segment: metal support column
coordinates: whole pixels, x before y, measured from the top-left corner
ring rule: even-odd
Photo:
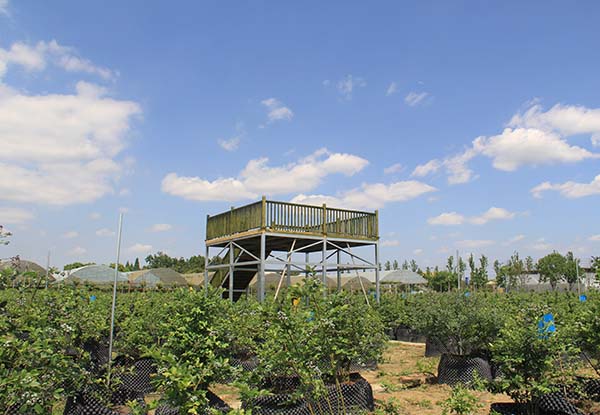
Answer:
[[[376,302],[379,303],[380,301],[380,275],[379,254],[379,244],[377,241],[374,246],[375,250],[375,269],[376,291]]]
[[[209,283],[208,276],[209,275],[208,271],[208,267],[210,262],[209,255],[209,246],[205,246],[205,255],[204,278],[204,286],[205,292],[208,292]]]
[[[229,298],[232,303],[234,300],[234,295],[233,297],[234,291],[234,246],[232,242],[230,242],[229,245],[229,278],[228,283],[229,291]]]
[[[264,301],[265,295],[265,273],[266,239],[266,235],[263,231],[260,236],[260,260],[258,280],[258,299],[260,302]]]
[[[338,292],[341,291],[341,271],[340,266],[341,252],[338,248],[336,251],[336,258],[337,266],[336,270],[337,274],[337,290]]]
[[[305,255],[305,278],[308,278],[309,274],[309,255],[310,255],[309,252],[306,252]]]
[[[287,288],[291,287],[291,265],[289,260],[288,263],[286,266],[286,282]],[[290,261],[291,259],[291,254],[290,256]]]
[[[326,237],[323,238],[322,253],[322,282],[325,287],[327,286],[326,282],[327,272],[327,268],[326,263],[327,259],[326,257],[327,245],[327,241]]]

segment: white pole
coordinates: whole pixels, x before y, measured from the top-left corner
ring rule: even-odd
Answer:
[[[121,239],[122,229],[123,213],[120,213],[119,218],[117,245],[114,279],[113,284],[113,293],[112,300],[111,319],[109,341],[108,361],[107,374],[107,384],[110,384],[111,365],[112,359],[113,338],[114,328],[114,322],[116,303],[117,285],[118,275],[119,273],[118,268],[120,260]]]
[[[578,259],[575,259],[576,269],[577,286],[578,292],[579,297],[581,294],[580,280],[579,276],[579,272]]]
[[[48,289],[49,267],[50,269],[50,251],[48,251],[47,260],[45,284],[45,289]]]

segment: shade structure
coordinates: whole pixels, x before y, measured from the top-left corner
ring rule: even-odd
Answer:
[[[357,276],[347,280],[342,286],[343,289],[349,291],[362,291],[363,287],[367,291],[375,285],[371,281],[364,277]]]
[[[265,291],[275,291],[277,288],[282,273],[274,272],[265,273]],[[337,284],[335,280],[327,276],[326,281],[326,285],[328,289],[336,288]],[[300,282],[305,278],[304,275],[293,275],[291,278],[291,284],[294,285]],[[257,286],[258,281],[257,274],[248,285],[253,289]],[[287,276],[283,275],[282,287],[286,287],[287,283]],[[318,276],[313,278],[317,278],[320,282],[322,277]]]
[[[169,268],[155,268],[146,270],[136,277],[132,282],[136,285],[144,285],[150,287],[162,286],[166,287],[187,286],[188,284],[187,280],[179,273]]]
[[[17,259],[19,260],[9,260],[0,262],[0,269],[10,267],[17,270],[18,273],[30,272],[34,272],[38,274],[45,274],[47,270],[33,261]]]
[[[74,270],[73,269],[70,273],[62,282],[67,283],[89,283],[99,285],[106,285],[114,283],[115,274],[115,270],[107,265],[88,265]],[[129,281],[126,275],[121,272],[117,272],[117,283],[128,283]]]
[[[392,271],[388,271],[381,280],[381,284],[396,284],[419,285],[423,285],[427,284],[427,280],[417,273],[410,270],[394,270]]]

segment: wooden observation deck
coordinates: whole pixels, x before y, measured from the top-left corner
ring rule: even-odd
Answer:
[[[379,238],[378,225],[378,212],[368,212],[292,203],[267,200],[264,196],[261,201],[230,210],[213,216],[207,216],[206,233],[206,257],[210,258],[210,248],[221,248],[216,264],[207,264],[205,275],[205,285],[209,284],[208,271],[215,271],[210,283],[224,288],[228,297],[236,301],[247,289],[252,279],[257,275],[259,300],[264,298],[264,271],[282,271],[281,280],[286,274],[288,285],[292,269],[308,274],[307,269],[320,268],[323,280],[329,271],[337,271],[338,281],[341,270],[362,269],[375,269],[378,275],[378,242]],[[350,249],[365,246],[375,246],[375,261],[369,261],[354,254]],[[322,252],[321,260],[317,262],[310,262],[310,253]],[[344,264],[340,262],[342,255],[350,255],[353,264]],[[296,261],[299,253],[305,253],[304,261]],[[327,262],[335,253],[337,260],[334,264]],[[277,256],[276,252],[287,252],[285,259]],[[335,251],[330,256],[326,255],[330,251]]]

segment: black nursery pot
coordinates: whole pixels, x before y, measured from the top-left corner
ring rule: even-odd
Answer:
[[[269,396],[263,396],[255,398],[248,402],[242,402],[242,409],[252,408],[252,413],[259,415],[272,415],[277,414],[296,415],[325,414],[335,413],[358,414],[374,410],[374,400],[371,386],[359,373],[353,373],[350,378],[350,382],[341,384],[339,389],[335,384],[327,385],[325,395],[316,400],[309,400],[304,398],[293,400],[292,395],[295,387],[299,386],[299,381],[288,378],[273,381],[273,386],[280,392]],[[287,386],[287,390],[283,392],[283,386]]]
[[[438,367],[438,383],[452,385],[460,384],[469,385],[474,381],[476,376],[480,379],[490,381],[493,379],[490,363],[485,359],[481,357],[467,356],[450,354],[444,353],[441,357]]]

